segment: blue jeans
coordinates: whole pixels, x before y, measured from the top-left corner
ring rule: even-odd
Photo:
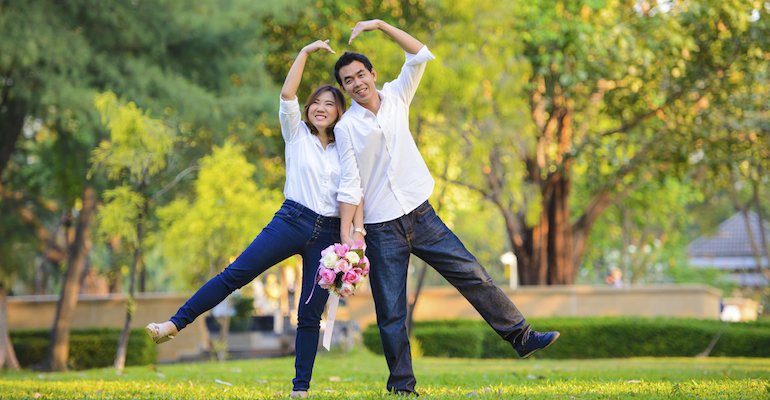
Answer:
[[[321,250],[336,242],[340,242],[340,218],[324,217],[294,201],[286,200],[272,220],[234,262],[200,288],[177,312],[170,320],[181,330],[199,316],[217,305],[235,290],[247,284],[266,270],[291,256],[299,254],[303,259],[303,275],[298,317],[295,366],[296,376],[293,381],[293,390],[308,390],[319,341],[320,319],[328,297],[328,291],[316,286],[315,281]],[[309,304],[305,304],[312,290],[313,294]]]
[[[407,270],[410,254],[414,254],[429,264],[455,287],[467,299],[494,330],[505,340],[511,342],[514,348],[520,347],[522,338],[529,336],[530,327],[514,304],[489,276],[485,270],[437,215],[427,201],[412,212],[395,220],[382,223],[367,224],[367,254],[371,264],[370,281],[384,353],[390,372],[387,384],[387,390],[414,392],[416,381],[413,371],[406,321],[407,309],[407,293],[406,288]]]

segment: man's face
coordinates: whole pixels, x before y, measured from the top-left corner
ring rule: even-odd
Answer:
[[[371,72],[367,70],[363,63],[354,60],[352,63],[345,66],[339,70],[339,74],[342,81],[341,90],[358,103],[363,105],[369,102],[378,95],[375,87],[376,77],[376,72],[373,68]]]

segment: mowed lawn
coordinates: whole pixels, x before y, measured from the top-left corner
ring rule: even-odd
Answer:
[[[738,358],[655,358],[580,360],[482,360],[420,357],[414,362],[421,398],[442,399],[458,398],[505,399],[770,399],[770,359]],[[268,399],[287,398],[291,389],[294,358],[282,358],[176,364],[126,368],[120,375],[113,369],[106,369],[57,373],[41,373],[32,371],[0,372],[0,399]],[[312,397],[319,399],[371,399],[388,398],[384,388],[388,370],[383,358],[362,350],[348,354],[328,353],[322,350],[317,359],[311,390]]]

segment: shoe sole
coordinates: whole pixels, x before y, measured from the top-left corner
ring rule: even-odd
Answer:
[[[550,342],[545,346],[544,347],[533,350],[526,354],[522,356],[521,355],[521,359],[525,359],[529,357],[538,351],[546,348],[553,344],[560,336],[560,332],[557,332],[556,335],[552,341]]]
[[[164,343],[174,338],[173,337],[172,335],[168,335],[163,337],[157,338],[153,329],[152,329],[148,326],[149,327],[145,327],[145,329],[147,333],[154,342],[155,344],[159,344]]]

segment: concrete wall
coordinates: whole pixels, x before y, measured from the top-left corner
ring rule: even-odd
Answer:
[[[86,327],[109,327],[122,328],[125,322],[126,312],[125,304],[126,296],[122,294],[113,294],[106,296],[80,295],[71,326],[75,328]],[[48,295],[44,296],[9,296],[7,305],[9,329],[26,329],[51,328],[55,316],[58,296]],[[175,339],[157,346],[159,363],[198,357],[209,345],[208,331],[205,326],[204,318],[200,317],[185,328],[182,335],[178,335]],[[137,307],[131,322],[131,328],[142,328],[151,322],[164,322],[176,313],[177,309],[183,305],[189,296],[173,294],[142,293],[136,295]]]
[[[577,317],[592,316],[662,316],[718,319],[720,310],[721,291],[707,285],[646,285],[621,288],[601,286],[524,287],[516,290],[503,289],[526,318],[561,316]],[[475,310],[453,287],[430,287],[423,288],[415,313],[415,320],[458,318],[481,319]],[[125,320],[125,295],[96,296],[80,295],[72,327],[122,327]],[[9,329],[50,328],[55,314],[57,296],[19,296],[8,298]],[[158,346],[159,362],[166,362],[199,357],[202,351],[208,348],[209,340],[203,317],[195,321],[173,340]],[[138,305],[132,321],[132,327],[141,328],[150,322],[162,322],[168,320],[187,299],[187,295],[165,294],[138,294],[136,298]],[[373,301],[370,292],[363,291],[346,300],[336,316],[338,320],[355,320],[362,328],[376,321]]]
[[[622,288],[615,288],[604,286],[556,286],[522,287],[516,290],[503,289],[526,318],[547,317],[624,316],[657,316],[688,317],[706,319],[719,319],[721,290],[705,285],[635,285]],[[452,287],[432,287],[422,289],[415,311],[415,320],[457,318],[481,319],[475,309]],[[346,300],[347,313],[363,327],[376,322],[376,318],[371,293],[359,293]]]

